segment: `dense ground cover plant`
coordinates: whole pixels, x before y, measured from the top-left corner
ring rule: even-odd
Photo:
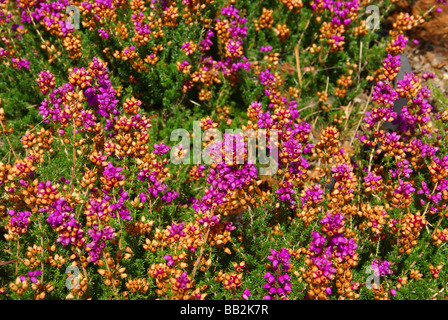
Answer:
[[[416,299],[445,298],[447,276],[444,266],[448,228],[448,156],[444,143],[448,114],[446,98],[432,99],[431,79],[438,75],[407,73],[398,78],[408,31],[448,8],[439,0],[418,16],[400,11],[397,1],[279,1],[247,2],[214,0],[150,1],[135,0],[67,1],[0,1],[0,86],[2,138],[0,172],[0,299]],[[270,175],[260,176],[261,165],[248,159],[249,140],[241,134],[224,134],[223,140],[232,142],[222,147],[219,139],[203,139],[202,147],[215,151],[215,164],[185,164],[181,161],[195,156],[169,138],[174,129],[184,128],[193,136],[195,120],[203,132],[240,128],[245,133],[262,128],[268,140],[263,152],[272,153],[277,138],[278,166]],[[381,10],[383,35],[368,28],[366,8],[374,3]],[[79,30],[69,21],[66,8],[72,5],[80,9]],[[393,106],[400,98],[408,101],[400,111]]]

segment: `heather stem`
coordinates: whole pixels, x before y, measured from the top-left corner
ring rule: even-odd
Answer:
[[[75,126],[73,122],[73,138],[72,142],[73,144],[73,159],[72,174],[71,189],[71,193],[75,192],[74,191],[74,186],[75,172],[76,156],[75,139]]]
[[[6,133],[6,129],[3,123],[4,122],[0,120],[0,123],[4,132],[5,132],[5,137],[9,145],[10,149],[12,152],[17,163],[18,159],[18,158],[15,152],[9,139],[9,138]]]

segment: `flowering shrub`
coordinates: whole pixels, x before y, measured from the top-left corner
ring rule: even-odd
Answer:
[[[0,299],[351,299],[417,299],[446,298],[445,243],[448,239],[448,154],[444,142],[448,118],[446,97],[433,99],[432,75],[407,72],[400,79],[401,57],[409,40],[407,33],[447,8],[439,1],[418,17],[401,11],[394,1],[384,1],[379,5],[388,36],[380,37],[366,26],[368,1],[301,0],[260,3],[214,0],[150,1],[132,0],[52,1],[0,0],[0,119],[2,134],[0,172]],[[214,163],[190,163],[189,143],[174,144],[170,134],[181,127],[193,138],[204,135],[200,147],[212,151]],[[258,152],[272,156],[278,150],[275,168],[269,175],[261,175],[263,164],[250,160],[250,132],[264,133],[265,143],[257,143]],[[79,9],[79,29],[72,25],[69,5]],[[219,138],[213,132],[240,128]],[[394,104],[407,100],[399,111]],[[200,132],[195,132],[194,122],[199,121]],[[387,26],[385,17],[390,16],[394,22]]]

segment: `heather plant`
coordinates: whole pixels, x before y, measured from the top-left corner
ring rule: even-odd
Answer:
[[[408,72],[398,79],[403,51],[409,39],[406,33],[447,8],[440,0],[418,16],[401,11],[396,1],[287,1],[243,2],[214,0],[150,1],[135,0],[73,1],[0,1],[0,119],[2,134],[0,173],[0,299],[149,299],[206,300],[235,299],[444,299],[446,281],[444,245],[448,239],[448,154],[444,143],[448,113],[447,99],[430,81],[438,75]],[[257,132],[257,152],[276,157],[276,168],[264,176],[266,166],[248,155],[251,137]],[[368,5],[376,5],[380,11],[383,36],[367,26]],[[202,137],[199,152],[210,151],[212,163],[195,162],[198,150],[191,147],[193,139]],[[179,128],[191,135],[186,145],[169,138]],[[401,98],[407,101],[401,111],[393,107]],[[79,28],[71,23],[79,12]],[[220,136],[227,129],[241,129]]]

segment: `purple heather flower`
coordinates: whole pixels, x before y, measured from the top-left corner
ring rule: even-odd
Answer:
[[[103,29],[101,28],[97,30],[101,38],[106,39],[110,38],[109,37],[109,34]]]
[[[265,69],[267,70],[262,71],[259,78],[260,80],[262,85],[267,86],[271,85],[276,81],[274,75],[268,70],[270,69]]]
[[[374,259],[372,263],[372,269],[374,273],[374,275],[378,277],[381,276],[385,276],[393,273],[393,272],[390,268],[390,263],[386,260],[382,261],[379,259]]]
[[[383,82],[384,81],[379,81],[374,88],[374,90],[372,93],[372,101],[374,101],[384,106],[388,106],[393,105],[394,101],[398,99],[399,97],[398,93],[395,90],[395,89],[388,84]]]
[[[248,300],[250,295],[251,295],[251,294],[250,290],[246,288],[243,292],[242,295],[242,300]]]
[[[42,271],[40,270],[34,270],[36,271],[32,271],[28,272],[28,277],[29,277],[31,282],[33,283],[37,283],[37,279],[36,277],[41,275],[42,273]]]
[[[156,154],[160,154],[161,155],[165,154],[171,150],[171,148],[163,143],[162,141],[160,144],[154,144],[154,148],[153,152]]]
[[[273,49],[272,48],[269,44],[268,46],[261,46],[260,48],[260,52],[269,52]]]

